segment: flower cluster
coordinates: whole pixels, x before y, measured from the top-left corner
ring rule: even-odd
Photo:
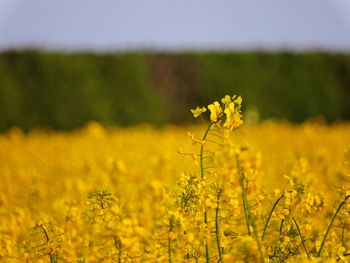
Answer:
[[[239,97],[235,96],[231,97],[228,95],[221,99],[221,104],[217,101],[216,101],[209,105],[207,107],[210,112],[210,120],[211,122],[230,130],[239,127],[242,123],[241,107],[242,99],[239,95]],[[206,108],[204,107],[201,108],[197,106],[195,110],[191,110],[195,118],[196,118],[206,111]]]
[[[241,98],[236,96],[227,96],[205,107],[192,110],[195,118],[207,114],[208,126],[198,125],[183,127],[168,126],[160,130],[145,125],[123,129],[105,128],[97,123],[90,123],[81,130],[65,133],[36,130],[26,134],[15,128],[0,136],[0,262],[55,263],[76,263],[187,262],[348,262],[350,258],[350,178],[349,125],[344,123],[330,125],[315,122],[293,125],[286,122],[266,121],[254,126],[242,125]]]

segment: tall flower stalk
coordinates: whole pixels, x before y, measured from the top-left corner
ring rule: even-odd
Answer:
[[[201,179],[205,178],[204,177],[204,167],[203,162],[204,156],[203,158],[204,147],[204,143],[207,137],[211,127],[212,127],[213,123],[209,123],[209,124],[203,136],[200,151],[200,163]],[[209,249],[209,245],[207,241],[206,241],[205,245],[206,253],[206,262],[208,263],[210,262]],[[205,227],[208,228],[208,223],[207,212],[205,209],[204,215],[204,219]]]
[[[214,102],[206,107],[199,108],[199,107],[191,111],[196,118],[202,115],[208,109],[210,112],[210,121],[208,125],[200,143],[201,144],[200,151],[200,172],[202,181],[205,177],[204,156],[204,148],[208,135],[214,128],[220,132],[226,134],[230,132],[235,128],[239,127],[242,123],[241,116],[241,105],[242,99],[236,96],[231,97],[227,95],[221,100],[221,104],[217,101]],[[219,224],[219,220],[218,216],[219,212],[219,203],[221,192],[219,193],[217,202],[215,222],[216,230],[216,238],[219,256],[219,261],[222,262],[222,251],[220,243],[219,231],[218,230]],[[209,263],[210,261],[209,245],[209,241],[207,239],[205,243],[206,262]],[[206,230],[208,231],[208,212],[206,207],[204,210],[204,222]],[[216,142],[216,144],[221,145]]]
[[[322,251],[325,243],[327,239],[329,233],[333,225],[334,221],[342,207],[350,197],[348,194],[338,207],[335,213],[332,218],[324,236],[321,246],[317,254],[318,257],[321,257]]]

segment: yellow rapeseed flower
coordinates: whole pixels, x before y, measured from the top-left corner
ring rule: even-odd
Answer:
[[[202,114],[202,113],[206,112],[206,108],[205,107],[199,108],[197,105],[196,109],[193,110],[192,108],[191,111],[193,114],[195,118],[196,118]]]
[[[222,113],[222,109],[219,103],[219,102],[216,101],[212,104],[208,105],[208,109],[209,109],[211,113],[210,116],[210,120],[215,123],[216,122],[218,121],[218,116]]]

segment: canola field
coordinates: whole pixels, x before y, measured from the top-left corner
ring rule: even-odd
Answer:
[[[320,122],[312,122],[296,125],[283,121],[267,121],[254,125],[242,124],[241,97],[226,97],[203,108],[192,109],[193,117],[204,119],[198,125],[180,126],[169,126],[158,129],[145,125],[128,128],[105,127],[93,122],[74,132],[58,132],[37,129],[25,134],[17,127],[0,136],[0,262],[87,262],[309,262],[348,262],[350,258],[350,134],[350,123],[327,124]]]

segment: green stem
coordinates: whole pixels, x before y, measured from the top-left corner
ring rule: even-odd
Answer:
[[[260,255],[260,259],[262,263],[264,263],[264,258],[260,241],[259,240],[258,235],[253,217],[251,215],[249,207],[247,200],[246,192],[244,182],[245,178],[244,173],[240,166],[238,158],[238,156],[236,156],[237,168],[240,175],[240,183],[242,191],[242,195],[243,205],[245,216],[247,228],[249,236],[251,236],[250,224],[250,220],[251,221],[253,229],[254,237],[257,243]]]
[[[58,260],[57,254],[51,254],[50,252],[49,256],[50,254],[50,263],[57,263],[58,262],[57,258]]]
[[[49,242],[49,238],[46,230],[43,225],[40,224],[39,226],[42,230],[46,239],[46,242]]]
[[[246,194],[244,189],[242,189],[242,192],[243,205],[245,216],[246,222],[248,233],[250,236],[251,234],[249,219],[249,215],[247,211],[248,210],[246,198]],[[243,182],[242,183],[242,188],[244,187]]]
[[[284,223],[284,219],[281,220],[280,228],[279,233],[280,231],[280,236],[282,236],[283,225]]]
[[[209,247],[208,242],[205,243],[206,253],[206,262],[208,263],[210,262],[209,251]],[[208,211],[205,211],[204,216],[204,222],[207,229],[208,227],[207,212]]]
[[[248,204],[245,190],[244,185],[244,173],[242,173],[242,181],[241,183],[242,187],[242,191],[243,195],[242,195],[244,202],[244,209],[246,217],[247,226],[248,230],[248,234],[251,235],[250,225],[252,226],[253,230],[253,235],[257,243],[260,255],[260,259],[261,263],[264,263],[264,257],[260,241],[258,235],[257,229],[255,223],[254,217],[251,214],[251,212]]]
[[[219,218],[218,220],[219,214],[219,208],[221,192],[221,188],[218,192],[217,201],[216,213],[215,218],[216,236],[218,252],[219,254],[219,261],[217,262],[223,262],[222,257],[222,251],[220,242],[219,225]]]
[[[203,136],[201,145],[200,154],[200,161],[201,177],[203,180],[204,176],[204,172],[203,159],[203,155],[204,147],[203,143],[205,140],[208,134],[211,127],[212,127],[213,123],[209,123],[209,124]],[[207,241],[205,245],[206,251],[206,262],[208,263],[210,262],[209,251],[209,246]],[[205,211],[204,214],[204,221],[206,228],[208,228],[207,211]]]
[[[266,231],[267,228],[270,220],[275,209],[278,203],[284,196],[284,194],[282,195],[277,199],[272,208],[267,219],[266,223],[264,227],[262,237],[261,239],[263,242],[264,238]]]
[[[203,159],[203,155],[204,147],[203,143],[201,144],[200,155],[200,162],[201,174],[201,178],[205,177],[204,176],[204,172]],[[206,138],[211,127],[212,127],[213,123],[209,123],[209,124],[206,130],[202,139],[202,142],[204,141],[205,141]]]
[[[332,228],[334,221],[340,210],[347,200],[349,197],[350,199],[350,195],[346,196],[345,198],[339,206],[332,218],[330,223],[328,227],[324,237],[320,248],[317,256],[320,257],[325,243],[331,228]]]
[[[116,236],[114,236],[114,239],[115,247],[118,251],[118,263],[121,263],[122,251],[122,244],[120,238]]]
[[[244,183],[244,173],[241,168],[238,159],[238,157],[236,157],[237,164],[237,168],[240,175],[240,182],[242,193],[242,198],[244,211],[246,222],[248,233],[250,236],[251,234],[251,232],[249,222],[249,217],[247,201],[246,197],[246,193]]]
[[[169,259],[168,262],[171,263],[172,262],[171,255],[171,240],[169,236],[168,243],[168,255]]]
[[[260,241],[258,237],[258,235],[254,221],[255,220],[252,220],[253,224],[253,230],[254,236],[258,245],[258,248],[259,250],[261,263],[264,263],[264,257]]]
[[[56,254],[49,253],[50,261],[50,263],[57,263],[58,259],[58,255]],[[50,241],[49,238],[48,234],[46,230],[43,225],[39,224],[41,225],[38,225],[42,230],[46,239],[46,242],[49,242]]]
[[[345,229],[346,225],[344,222],[342,229],[342,245],[345,249],[346,248],[345,245],[346,247],[345,242]]]
[[[306,247],[303,236],[302,235],[299,227],[295,219],[293,218],[292,218],[297,228],[299,235],[300,236],[303,247],[309,259],[310,259],[310,256],[306,248]]]

